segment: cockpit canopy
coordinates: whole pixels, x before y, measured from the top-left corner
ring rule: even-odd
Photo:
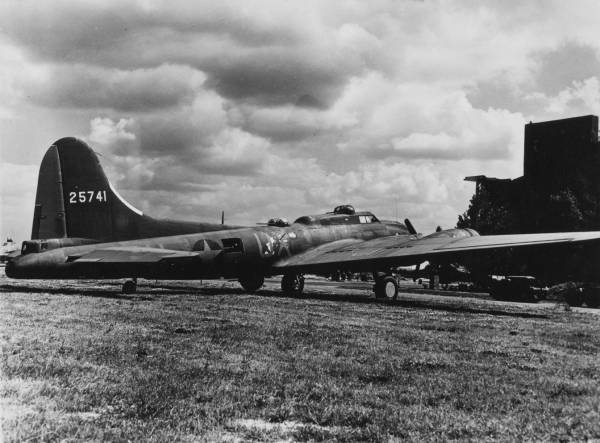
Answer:
[[[344,205],[341,205],[334,208],[333,213],[335,214],[339,214],[354,215],[356,212],[353,206],[348,204]]]
[[[303,216],[295,220],[294,223],[305,225],[323,226],[336,225],[349,225],[375,223],[379,223],[379,220],[370,212],[357,212],[349,205],[345,205],[342,207],[337,207],[334,212],[321,215]],[[338,208],[343,208],[341,213]]]
[[[267,224],[268,226],[285,227],[290,226],[290,224],[288,220],[284,218],[272,218],[268,220]]]

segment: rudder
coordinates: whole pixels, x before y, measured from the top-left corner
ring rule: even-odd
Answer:
[[[107,178],[94,151],[84,142],[76,138],[68,137],[56,141],[47,151],[40,166],[32,232],[32,239],[64,238],[86,238],[101,241],[113,240],[125,236],[134,236],[137,225],[142,213],[127,203],[114,191]]]

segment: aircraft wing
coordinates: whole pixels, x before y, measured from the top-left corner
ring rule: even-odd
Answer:
[[[414,265],[430,259],[462,256],[479,251],[488,251],[507,248],[538,247],[553,245],[596,242],[600,242],[600,231],[532,234],[495,235],[485,236],[473,235],[463,230],[450,230],[419,238],[415,236],[393,236],[352,243],[330,248],[318,247],[276,262],[273,267],[278,271],[313,272],[317,273],[346,267],[359,270],[366,270],[381,267]]]
[[[136,263],[156,263],[162,261],[175,261],[183,259],[191,259],[199,256],[200,253],[157,248],[141,247],[111,247],[96,249],[81,255],[72,255],[68,257],[68,262],[81,263],[115,264]]]

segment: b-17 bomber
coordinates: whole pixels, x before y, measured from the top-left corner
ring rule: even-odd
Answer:
[[[159,279],[201,279],[222,278],[237,279],[246,292],[254,292],[263,285],[265,277],[281,276],[281,290],[293,296],[303,292],[305,274],[327,275],[339,270],[374,273],[376,297],[396,298],[398,285],[390,270],[402,266],[417,265],[427,260],[442,263],[479,253],[509,248],[542,248],[556,245],[599,244],[600,231],[482,236],[472,229],[448,229],[425,235],[417,233],[410,222],[383,221],[369,211],[356,211],[351,205],[340,205],[330,213],[301,216],[291,224],[281,219],[273,219],[263,226],[242,227],[154,219],[147,216],[120,197],[109,182],[95,154],[87,144],[75,138],[64,138],[55,142],[47,151],[40,169],[33,224],[32,240],[23,242],[21,253],[6,265],[6,275],[11,278],[48,279],[128,279],[122,288],[125,293],[134,291],[136,278]]]

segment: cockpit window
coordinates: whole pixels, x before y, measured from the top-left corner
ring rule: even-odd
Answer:
[[[41,241],[37,240],[32,240],[28,241],[23,241],[21,250],[21,254],[24,255],[32,253],[37,253],[41,252],[42,248],[41,247]]]
[[[366,223],[364,224],[375,223],[379,223],[379,220],[374,215],[370,214],[366,215],[363,215],[359,216],[359,219],[360,223]]]

